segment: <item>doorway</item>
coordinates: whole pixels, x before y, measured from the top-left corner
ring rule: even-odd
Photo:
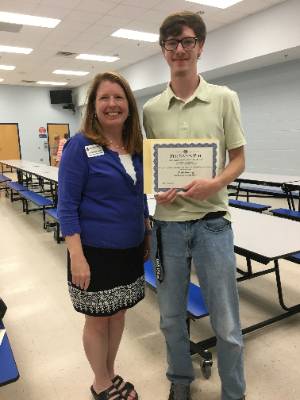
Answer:
[[[70,135],[69,124],[65,124],[47,123],[48,141],[49,163],[49,165],[54,166],[55,166],[55,159],[58,146],[59,139],[63,139],[65,134],[67,134],[69,138]]]
[[[20,143],[18,123],[0,123],[0,160],[21,160],[21,154]]]

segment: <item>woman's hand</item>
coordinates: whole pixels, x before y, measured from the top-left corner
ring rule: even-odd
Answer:
[[[148,260],[150,256],[151,242],[151,235],[147,234],[145,234],[144,243],[144,261],[146,261]]]
[[[71,265],[72,283],[78,287],[84,290],[86,290],[88,287],[90,283],[90,268],[87,262],[85,257],[83,255],[77,256],[79,255],[71,257]]]

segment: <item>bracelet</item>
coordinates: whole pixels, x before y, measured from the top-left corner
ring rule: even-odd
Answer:
[[[146,228],[144,233],[146,237],[147,236],[148,236],[152,234],[152,229],[148,229]]]

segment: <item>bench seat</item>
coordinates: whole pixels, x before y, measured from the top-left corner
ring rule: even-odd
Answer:
[[[10,198],[11,202],[19,200],[21,200],[20,193],[28,190],[28,188],[21,184],[15,181],[10,181],[6,182],[6,196],[8,196],[9,195],[9,191],[10,189]]]
[[[236,196],[246,196],[248,202],[251,197],[262,197],[269,198],[267,197],[286,198],[288,194],[280,187],[260,185],[256,184],[249,184],[241,183],[239,187],[234,181],[232,184],[228,185],[228,188],[233,189],[235,191],[230,193],[231,196],[235,195]],[[294,198],[298,198],[298,191],[293,191],[289,193],[290,197]],[[244,191],[246,195],[242,193]]]
[[[208,311],[205,304],[202,294],[201,288],[197,285],[191,282],[190,282],[189,286],[187,310],[192,318],[200,318],[204,317],[208,315]],[[154,289],[156,289],[156,279],[154,274],[152,261],[150,259],[144,263],[145,279],[147,284]]]
[[[296,252],[298,253],[294,253],[286,257],[285,258],[290,261],[293,262],[300,264],[300,252]]]
[[[288,209],[282,208],[277,208],[279,209],[274,209],[270,210],[271,213],[276,216],[293,220],[300,221],[300,211],[296,211]]]
[[[21,196],[25,199],[32,202],[37,205],[44,207],[53,205],[53,201],[35,192],[26,190],[28,191],[26,191],[22,192]]]
[[[48,229],[50,230],[53,226],[54,228],[54,238],[58,244],[62,241],[64,241],[64,237],[61,236],[60,231],[60,225],[58,216],[57,212],[57,208],[46,208],[43,210],[44,228],[44,229]],[[46,221],[47,216],[51,217],[53,221],[54,222]]]
[[[251,202],[241,201],[239,200],[229,199],[229,205],[232,207],[240,208],[244,209],[258,212],[262,212],[267,210],[272,206]]]
[[[9,189],[10,187],[10,189],[18,192],[23,191],[28,191],[28,188],[19,183],[14,181],[9,181],[11,182],[7,182],[7,184],[6,184]]]
[[[57,212],[57,208],[50,208],[46,210],[45,213],[47,214],[51,217],[58,222],[59,222]]]
[[[0,183],[2,183],[6,182],[11,181],[11,178],[8,177],[2,174],[0,174]]]
[[[38,193],[28,190],[27,191],[23,191],[19,192],[19,194],[23,202],[23,211],[27,214],[32,211],[42,210],[46,208],[47,207],[52,207],[53,205],[53,201],[43,196]],[[35,208],[29,208],[29,202],[36,204],[39,207]]]

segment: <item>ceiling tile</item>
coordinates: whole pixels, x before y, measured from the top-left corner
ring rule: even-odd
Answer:
[[[254,13],[285,1],[286,0],[246,0],[225,10],[200,5],[182,0],[0,0],[0,10],[57,18],[63,21],[54,29],[41,28],[24,26],[19,33],[0,32],[0,44],[27,47],[35,49],[29,56],[0,53],[0,63],[18,66],[15,71],[1,71],[0,75],[5,78],[6,83],[20,85],[22,79],[35,80],[53,80],[52,70],[60,68],[65,68],[92,71],[87,77],[73,77],[67,78],[70,85],[80,85],[91,80],[94,75],[101,71],[119,69],[160,52],[158,44],[133,41],[109,36],[117,29],[122,28],[158,33],[159,27],[164,18],[171,12],[186,9],[196,12],[200,10],[205,11],[203,16],[209,31],[214,30]],[[56,56],[57,51],[83,52],[107,55],[119,54],[120,60],[114,63],[103,63],[79,60]],[[62,75],[59,80],[67,80]]]

